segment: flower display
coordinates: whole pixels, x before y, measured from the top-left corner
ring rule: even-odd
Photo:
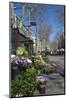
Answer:
[[[21,56],[28,56],[28,53],[26,49],[21,47],[18,47],[16,51],[16,55]]]
[[[35,69],[36,68],[38,70],[43,68],[44,67],[44,63],[41,55],[36,55],[34,58]]]
[[[36,83],[37,81],[37,88],[40,94],[44,94],[45,92],[47,81],[49,80],[47,76],[37,76]]]
[[[33,63],[32,62],[29,58],[25,57],[16,56],[11,59],[11,64],[21,65],[25,66],[29,63]]]
[[[23,55],[24,49],[25,48],[19,47],[18,47],[16,51],[16,54],[19,55]]]
[[[37,83],[39,81],[44,82],[49,80],[50,79],[46,76],[37,76]]]

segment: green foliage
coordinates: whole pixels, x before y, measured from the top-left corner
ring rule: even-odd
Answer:
[[[18,47],[16,51],[16,54],[19,56],[28,56],[28,53],[25,48],[19,47]]]
[[[49,59],[47,57],[43,57],[43,60],[47,63],[49,63]]]
[[[24,48],[20,47],[19,47],[18,47],[16,51],[16,54],[21,56],[22,54],[23,56]]]
[[[37,55],[36,57],[35,55],[34,61],[35,67],[37,70],[42,69],[44,65],[42,61],[42,56],[41,55]]]
[[[27,71],[23,71],[19,76],[17,79],[17,80],[12,81],[12,85],[11,90],[12,90],[11,94],[13,97],[17,95],[28,96],[32,96],[33,94],[34,89],[35,91],[36,85],[36,69],[34,67],[30,67],[25,70]]]
[[[22,73],[23,79],[22,78],[23,82],[22,89],[23,87],[22,93],[26,96],[28,96],[32,94],[33,96],[32,92],[33,94],[33,92],[36,87],[36,69],[32,67],[33,68],[30,68],[26,69],[26,72]]]
[[[39,62],[35,64],[35,67],[37,71],[43,68],[45,66]]]
[[[28,56],[28,52],[25,50],[24,49],[23,56]]]
[[[17,79],[18,80],[13,80],[11,83],[11,97],[16,97],[16,95],[18,95],[18,97],[21,92],[21,82]]]

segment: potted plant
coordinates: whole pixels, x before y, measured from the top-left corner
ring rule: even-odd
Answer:
[[[38,76],[37,81],[37,89],[38,89],[40,94],[45,94],[46,92],[46,86],[48,79],[48,77],[44,76],[46,77],[42,76]]]
[[[29,67],[28,65],[28,69],[27,67],[26,71],[21,72],[21,73],[16,80],[12,81],[11,87],[12,85],[11,90],[12,96],[15,97],[18,95],[18,96],[22,95],[20,96],[33,96],[34,91],[36,88],[36,69],[33,67]]]
[[[44,64],[42,60],[42,56],[41,55],[37,55],[36,57],[35,55],[34,62],[35,67],[37,70],[41,70],[44,66]]]

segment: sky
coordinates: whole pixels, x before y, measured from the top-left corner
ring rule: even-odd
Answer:
[[[29,5],[32,10],[33,6],[35,9],[37,6],[37,11],[39,11],[41,12],[36,14],[39,14],[37,16],[41,17],[42,23],[42,24],[46,24],[45,23],[53,28],[52,29],[52,30],[49,36],[49,39],[52,43],[55,39],[56,35],[58,35],[58,32],[62,32],[60,31],[64,32],[64,30],[63,26],[59,23],[57,15],[58,15],[58,11],[61,11],[59,12],[64,13],[64,6],[62,5],[56,5],[42,4],[44,5],[40,4],[42,5],[38,4],[30,4]],[[20,16],[23,16],[22,12],[21,14],[22,11],[20,10],[23,6],[24,5],[25,6],[29,4],[22,3],[14,3],[14,9],[15,7],[14,11],[17,17],[20,18]],[[23,19],[24,17],[24,25],[26,25],[27,27],[28,23],[28,12],[26,9],[24,12],[24,16]],[[30,27],[30,29],[32,33],[33,36],[35,36],[36,31],[36,27],[35,26],[31,26],[33,27]],[[36,18],[34,14],[33,16],[35,17],[33,17],[36,21],[38,18],[39,17]]]

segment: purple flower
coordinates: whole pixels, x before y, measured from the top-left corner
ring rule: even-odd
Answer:
[[[45,76],[44,78],[43,76],[44,81],[48,81],[49,79],[49,78]]]
[[[26,58],[18,57],[17,56],[15,57],[12,59],[11,58],[11,63],[17,64],[21,64],[26,63]]]
[[[46,76],[41,76],[41,78],[40,76],[38,80],[43,81],[48,81],[50,79]]]
[[[31,60],[26,57],[25,57],[16,56],[11,59],[11,64],[21,65],[25,66],[29,63],[28,60]]]

